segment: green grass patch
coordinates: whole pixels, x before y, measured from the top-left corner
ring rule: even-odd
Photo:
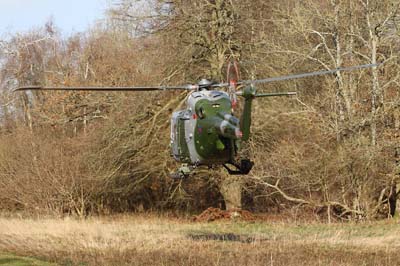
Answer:
[[[55,266],[55,264],[50,263],[36,259],[27,257],[21,257],[8,254],[0,254],[0,266]]]

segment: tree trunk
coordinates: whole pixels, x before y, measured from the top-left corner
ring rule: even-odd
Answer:
[[[336,71],[336,100],[337,116],[338,116],[336,124],[337,126],[337,139],[339,142],[342,136],[341,133],[345,119],[346,115],[346,108],[349,112],[350,106],[349,99],[345,97],[344,88],[344,84],[342,75],[340,71]],[[342,54],[340,24],[340,3],[334,2],[335,16],[334,44],[336,49],[335,54],[336,54],[335,63],[337,68],[341,67],[342,63]]]
[[[396,188],[399,187],[395,184],[393,184],[391,188],[388,200],[389,209],[389,213],[388,216],[390,217],[394,217],[396,213],[397,197],[397,193],[398,189]]]
[[[22,100],[24,112],[24,118],[26,126],[28,126],[29,129],[32,134],[33,132],[33,123],[31,113],[31,109],[28,97],[26,93],[23,93],[22,96]]]
[[[398,216],[400,212],[400,197],[397,196],[400,194],[400,184],[399,182],[396,186],[396,200],[394,217],[396,214],[396,212]]]
[[[376,122],[378,107],[379,87],[378,78],[377,67],[373,67],[372,71],[373,77],[373,82],[371,96],[371,142],[374,147],[377,143],[377,120]],[[372,64],[376,64],[377,60],[377,38],[374,34],[371,41],[372,47]]]
[[[239,209],[242,207],[241,202],[242,196],[243,178],[239,176],[231,176],[227,175],[229,174],[223,173],[223,177],[221,182],[219,186],[220,186],[220,192],[223,196],[224,197],[225,205],[227,210],[234,209]]]

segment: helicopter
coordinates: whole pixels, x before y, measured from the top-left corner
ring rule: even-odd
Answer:
[[[204,166],[211,168],[222,165],[230,175],[248,175],[254,164],[249,158],[236,159],[243,142],[247,142],[250,138],[251,116],[252,103],[255,98],[266,97],[292,96],[298,93],[296,92],[258,93],[255,85],[322,75],[333,74],[343,71],[351,71],[365,68],[376,67],[380,64],[367,64],[299,74],[261,79],[247,80],[239,80],[239,72],[237,62],[233,60],[228,63],[227,72],[227,82],[218,83],[203,78],[196,84],[191,84],[176,86],[144,86],[122,87],[63,87],[27,86],[19,87],[14,91],[24,91],[28,90],[37,91],[55,90],[96,91],[108,92],[113,91],[157,91],[180,90],[189,91],[186,101],[186,109],[173,112],[171,119],[171,127],[170,140],[171,156],[183,165],[170,175],[176,179],[182,179],[190,176],[197,167]],[[234,116],[238,101],[238,96],[244,98],[244,103],[240,117]],[[227,88],[226,92],[220,88]]]

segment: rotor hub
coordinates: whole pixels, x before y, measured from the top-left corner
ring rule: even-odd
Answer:
[[[205,89],[209,87],[213,84],[213,82],[207,79],[204,78],[202,79],[198,82],[199,87],[201,88],[199,89],[204,89],[205,87]]]

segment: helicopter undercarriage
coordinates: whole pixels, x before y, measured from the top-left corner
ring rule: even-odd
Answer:
[[[254,164],[255,163],[248,159],[242,159],[238,162],[229,162],[221,165],[228,171],[229,175],[247,175],[251,170]],[[182,164],[177,170],[177,171],[171,174],[171,178],[176,179],[184,179],[196,174],[196,169],[201,166],[186,164]],[[207,167],[210,169],[216,168],[216,166],[212,165]]]
[[[227,170],[230,175],[247,175],[251,170],[254,164],[255,163],[248,159],[243,159],[238,163],[231,163],[223,164],[223,167]],[[233,166],[237,169],[232,169],[227,166],[229,165]]]

